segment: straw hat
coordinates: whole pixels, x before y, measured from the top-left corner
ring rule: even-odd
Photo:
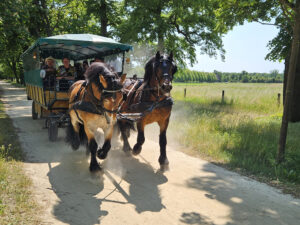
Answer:
[[[55,61],[55,60],[52,56],[48,56],[50,57],[46,58],[46,62],[50,60]]]

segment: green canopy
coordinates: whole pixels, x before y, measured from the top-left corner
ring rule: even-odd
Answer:
[[[65,34],[63,35],[58,35],[45,38],[41,38],[36,41],[32,46],[23,53],[22,58],[24,58],[27,54],[32,55],[34,51],[39,51],[38,53],[41,57],[45,58],[51,56],[57,59],[61,59],[65,57],[74,60],[78,60],[104,56],[109,55],[116,54],[127,51],[132,50],[132,45],[124,44],[117,42],[113,39],[91,34]]]

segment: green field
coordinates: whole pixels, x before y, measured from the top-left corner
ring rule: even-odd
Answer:
[[[176,83],[172,92],[175,102],[169,133],[172,140],[180,140],[180,144],[190,148],[194,152],[210,160],[234,169],[263,178],[267,178],[270,182],[285,183],[298,186],[300,182],[300,141],[299,137],[300,129],[300,123],[290,124],[287,144],[286,161],[280,165],[276,165],[276,155],[282,111],[282,98],[280,107],[278,105],[277,98],[277,94],[282,92],[282,84],[254,84],[232,83],[214,83],[188,84]],[[225,90],[225,101],[221,101],[222,91]],[[184,98],[184,88],[188,89],[186,97]]]

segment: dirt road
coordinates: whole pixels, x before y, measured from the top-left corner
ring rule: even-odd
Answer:
[[[31,116],[31,101],[27,101],[25,92],[0,81],[2,92],[2,100],[6,105],[8,115],[12,118],[27,157],[24,168],[33,181],[33,188],[36,198],[42,209],[41,216],[45,224],[91,225],[95,224],[124,225],[143,225],[153,224],[157,225],[194,224],[198,225],[227,224],[259,224],[270,225],[281,224],[296,225],[300,224],[300,201],[294,199],[290,196],[281,194],[278,190],[228,171],[200,159],[191,157],[168,147],[168,156],[170,163],[170,171],[163,174],[157,172],[159,165],[157,161],[159,152],[159,147],[157,143],[146,140],[141,155],[134,157],[126,157],[120,150],[120,143],[115,143],[103,165],[105,169],[103,176],[92,177],[88,170],[88,162],[83,148],[78,151],[74,152],[64,142],[64,130],[60,129],[58,142],[52,143],[48,142],[47,130],[42,129],[44,120],[32,121]],[[129,141],[134,144],[135,136]]]

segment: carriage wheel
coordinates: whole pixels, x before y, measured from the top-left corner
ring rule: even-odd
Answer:
[[[58,134],[58,126],[56,122],[57,121],[55,121],[52,119],[48,119],[48,135],[49,141],[54,142],[57,140]]]
[[[32,119],[34,120],[38,119],[38,113],[36,111],[35,103],[33,100],[32,105]]]

